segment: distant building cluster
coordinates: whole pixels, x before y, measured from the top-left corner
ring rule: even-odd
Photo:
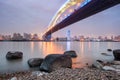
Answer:
[[[95,42],[96,40],[96,42],[109,41],[116,41],[120,42],[120,35],[116,36],[106,37],[108,36],[102,37],[104,36],[98,36],[97,38],[91,37],[87,36],[89,37],[86,37],[83,35],[78,36],[70,37],[70,33],[68,30],[69,35],[68,33],[66,37],[59,37],[53,38],[53,36],[51,40],[54,41],[84,41],[82,42],[87,41]],[[22,35],[19,33],[13,33],[13,35],[0,35],[0,41],[8,40],[8,41],[12,40],[10,41],[18,41],[16,40],[20,41],[18,40],[22,41],[20,40],[24,41],[37,40],[43,40],[39,38],[38,34],[31,34],[25,33]]]
[[[100,36],[96,38],[92,37],[86,37],[82,35],[80,36],[75,36],[70,38],[70,41],[84,41],[82,42],[86,41],[87,43],[87,41],[96,42],[109,41],[116,41],[120,42],[120,35],[116,36],[106,37],[108,36],[104,37]],[[53,40],[60,41],[67,41],[67,37],[58,37]]]
[[[40,40],[38,34],[32,34],[34,35],[26,33],[25,32],[22,36],[20,33],[13,33],[12,37],[11,35],[0,35],[0,40]]]

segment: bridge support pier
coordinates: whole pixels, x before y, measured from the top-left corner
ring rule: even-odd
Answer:
[[[47,35],[45,35],[43,36],[43,40],[48,41],[52,40],[51,39],[51,34]]]

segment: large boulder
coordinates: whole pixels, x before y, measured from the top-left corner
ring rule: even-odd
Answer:
[[[120,61],[120,49],[115,49],[117,50],[113,50],[113,54],[115,59],[116,60]]]
[[[40,70],[44,71],[49,72],[53,71],[62,67],[65,68],[71,68],[72,66],[72,60],[70,56],[61,54],[51,54],[47,56],[46,56],[42,63],[40,67]]]
[[[10,51],[6,54],[6,58],[9,59],[21,59],[23,57],[23,53],[19,51]]]
[[[32,58],[28,60],[28,65],[31,67],[36,67],[40,66],[43,61],[43,59],[41,58]]]
[[[67,55],[71,56],[73,58],[77,57],[77,55],[75,51],[71,50],[72,51],[65,51],[64,54]]]

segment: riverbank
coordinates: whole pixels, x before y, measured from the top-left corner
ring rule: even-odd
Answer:
[[[70,69],[68,68],[62,68],[58,70],[54,71],[50,73],[48,73],[37,71],[26,71],[22,72],[8,73],[0,74],[0,80],[119,80],[120,78],[120,72],[111,71],[107,71],[95,68],[89,68],[87,67],[85,68]]]

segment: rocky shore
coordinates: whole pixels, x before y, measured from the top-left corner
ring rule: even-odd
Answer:
[[[82,68],[77,68],[73,69],[72,66],[72,62],[71,58],[73,57],[77,57],[76,52],[74,51],[68,51],[64,54],[51,54],[46,56],[45,59],[37,58],[35,58],[28,60],[28,65],[29,63],[30,67],[34,67],[38,66],[40,67],[38,71],[25,71],[9,73],[0,73],[0,80],[120,80],[120,49],[116,49],[118,50],[113,50],[114,60],[115,61],[109,62],[108,62],[100,60],[96,60],[96,63],[92,65],[90,65],[86,64],[86,67]],[[9,52],[8,55],[9,55],[11,59],[18,59],[19,53],[21,54],[20,52],[14,53]],[[108,56],[112,56],[106,53],[100,53],[103,55]],[[18,58],[15,57],[17,56]],[[111,51],[110,49],[109,51]],[[6,58],[8,58],[7,56]],[[20,58],[22,58],[21,56]],[[43,72],[44,71],[46,72]]]
[[[50,73],[48,73],[37,71],[26,71],[22,72],[8,73],[0,74],[0,80],[120,80],[120,73],[118,72],[112,71],[108,71],[102,70],[95,68],[85,67],[87,68],[68,69],[70,68],[62,68],[58,70],[56,70]]]

